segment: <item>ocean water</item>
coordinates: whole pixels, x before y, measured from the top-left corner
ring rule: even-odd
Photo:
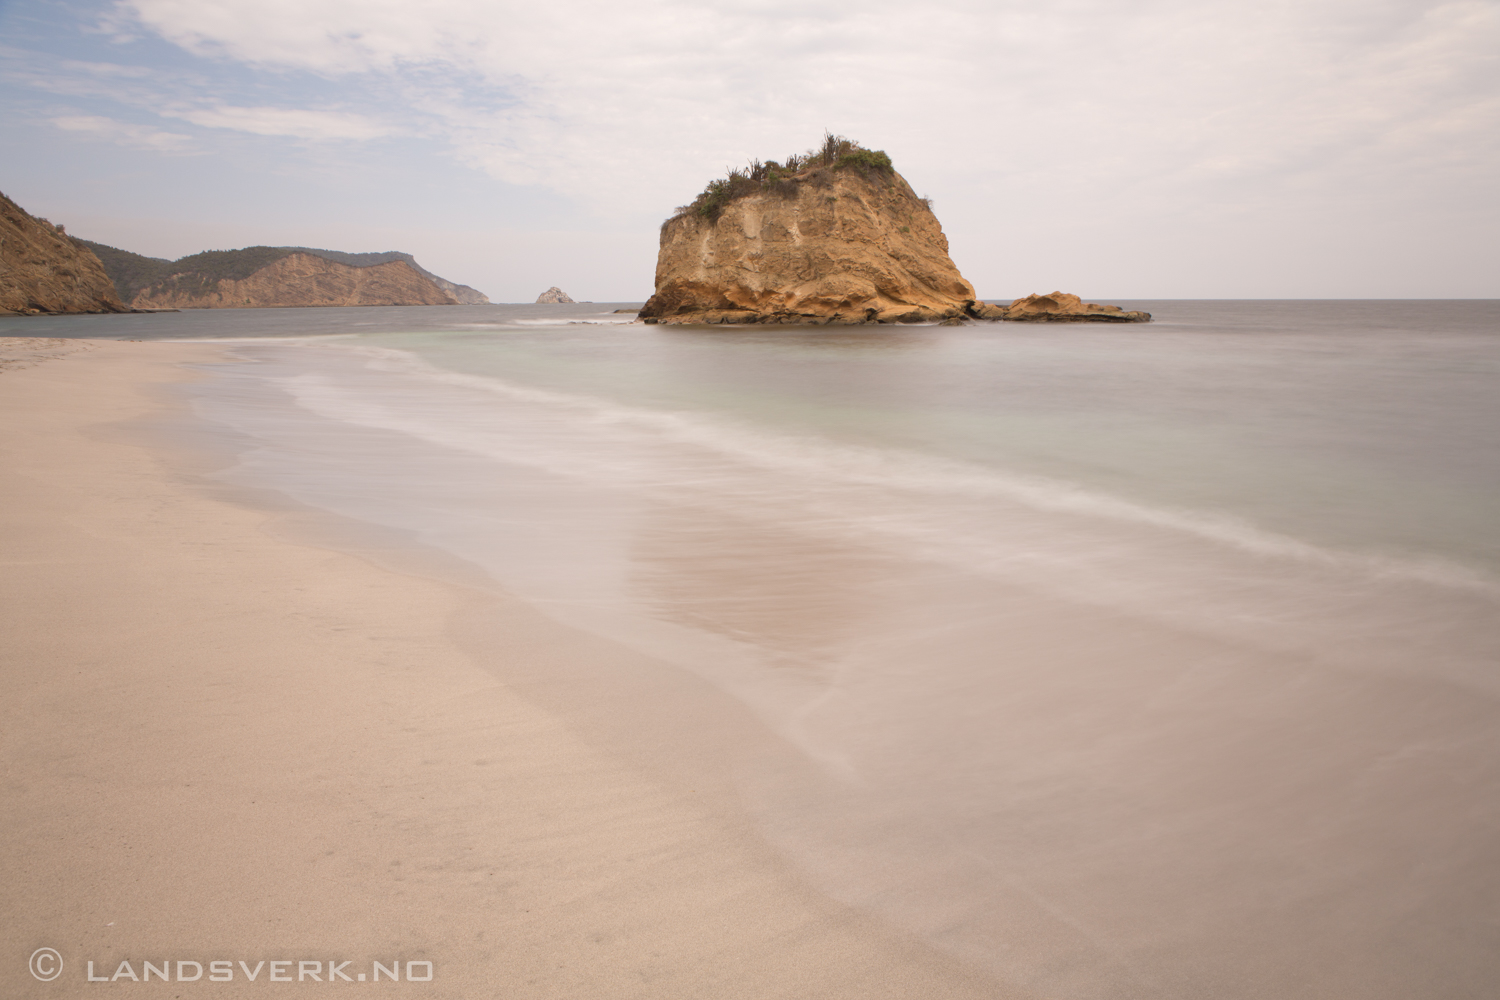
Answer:
[[[638,651],[751,711],[778,748],[774,761],[747,749],[727,776],[758,835],[823,891],[953,953],[1001,980],[1053,997],[1479,997],[1500,980],[1500,302],[1139,302],[1158,318],[1150,325],[691,330],[632,324],[609,305],[238,311],[0,321],[0,334],[221,340],[233,354],[184,390],[198,422],[223,436],[222,482],[272,491],[459,558],[549,617]]]

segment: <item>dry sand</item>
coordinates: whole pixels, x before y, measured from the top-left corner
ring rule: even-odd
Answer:
[[[552,623],[504,595],[289,539],[284,515],[213,492],[189,473],[189,457],[146,441],[139,427],[174,404],[165,385],[196,376],[183,362],[212,360],[221,348],[200,344],[28,341],[0,339],[4,518],[3,868],[0,925],[7,931],[0,994],[10,997],[94,996],[106,989],[161,996],[256,996],[324,987],[269,982],[269,967],[251,984],[236,963],[232,982],[90,984],[84,977],[171,961],[294,962],[349,963],[344,974],[372,973],[372,962],[432,962],[432,982],[380,983],[382,993],[432,997],[1001,997],[1018,995],[909,937],[818,895],[761,842],[713,759],[674,771],[672,734],[654,733],[633,756],[583,733],[579,718],[603,719],[600,731],[626,731],[637,706],[611,704],[606,667],[630,668],[630,654]],[[725,707],[694,724],[719,733],[719,754],[754,727]],[[27,973],[27,957],[43,946],[58,950],[64,971],[46,984]],[[669,727],[675,693],[640,714],[643,726]],[[501,682],[499,662],[538,677],[535,693]]]

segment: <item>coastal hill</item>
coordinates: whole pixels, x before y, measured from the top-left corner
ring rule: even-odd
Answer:
[[[127,311],[99,259],[86,247],[66,235],[63,227],[32,216],[0,193],[0,315],[59,313],[115,313]]]
[[[427,278],[461,304],[487,304],[491,301],[485,294],[469,286],[452,282],[433,273],[420,266],[411,254],[394,251],[363,253],[351,253],[302,247],[290,247],[280,249],[309,254],[354,267],[365,267],[397,261],[404,261],[420,274]]]
[[[394,252],[357,254],[300,247],[251,247],[239,250],[202,252],[173,261],[145,256],[98,243],[79,241],[95,253],[115,284],[121,299],[135,308],[241,308],[298,306],[429,305],[489,302],[486,296],[470,287],[453,283],[421,268],[409,254]]]
[[[745,323],[844,324],[874,322],[927,322],[969,316],[977,298],[949,257],[947,239],[927,200],[919,197],[894,168],[888,154],[830,134],[819,149],[778,162],[755,163],[714,182],[662,225],[655,292],[639,313],[647,323]]]

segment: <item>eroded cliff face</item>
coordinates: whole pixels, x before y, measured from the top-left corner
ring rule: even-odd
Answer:
[[[31,216],[7,197],[0,193],[0,314],[87,313],[128,312],[98,258],[88,249],[67,236],[62,227]]]
[[[134,308],[232,308],[457,304],[457,300],[402,260],[364,267],[349,266],[308,254],[292,252],[240,279],[223,278],[213,279],[194,273],[174,275],[142,290],[132,301]]]
[[[758,192],[728,202],[717,219],[690,212],[673,218],[663,225],[656,275],[656,291],[639,314],[648,323],[738,323],[851,324],[874,322],[929,322],[966,316],[975,302],[975,291],[949,258],[947,238],[926,202],[893,170],[822,167],[775,191]]]

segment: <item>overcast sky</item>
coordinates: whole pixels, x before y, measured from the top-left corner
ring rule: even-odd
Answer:
[[[1095,299],[1201,298],[1500,297],[1500,0],[1016,0],[1009,2],[578,0],[0,0],[0,191],[81,236],[163,258],[260,243],[411,252],[429,269],[506,301],[530,300],[551,284],[592,301],[640,300],[651,293],[658,223],[727,166],[807,149],[828,129],[887,151],[917,192],[931,196],[960,269],[988,299],[1062,288]]]

